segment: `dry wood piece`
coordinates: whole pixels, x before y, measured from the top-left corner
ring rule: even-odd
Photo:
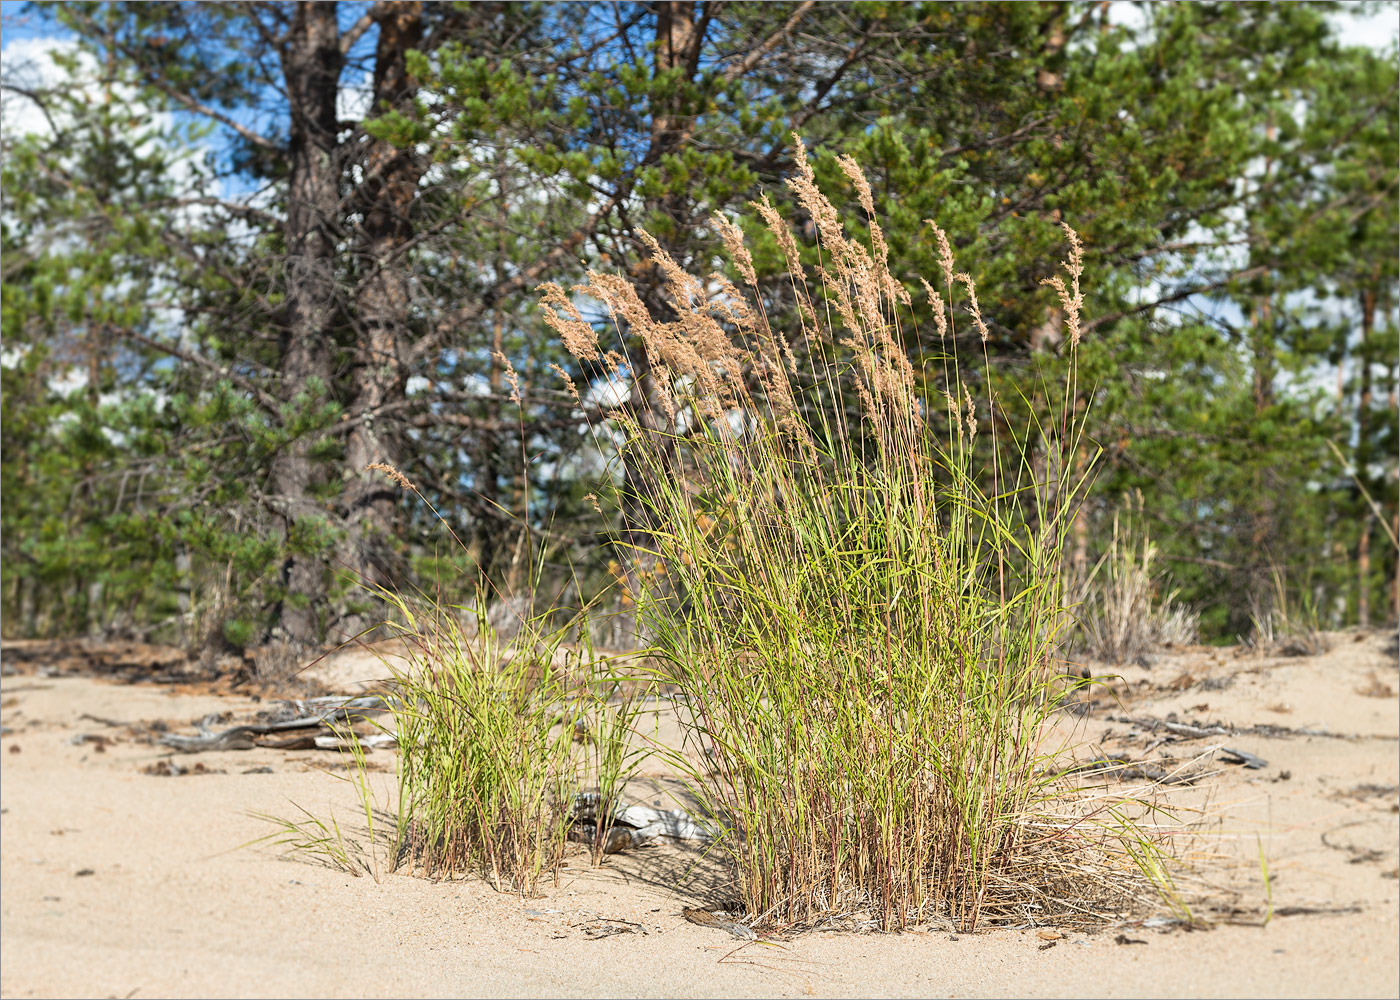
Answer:
[[[1224,735],[1236,735],[1262,736],[1267,738],[1316,737],[1351,740],[1363,738],[1357,734],[1334,733],[1325,729],[1309,728],[1294,728],[1269,724],[1258,724],[1246,727],[1209,726],[1205,727],[1155,719],[1149,717],[1139,718],[1105,715],[1105,721],[1126,724],[1153,734],[1162,729],[1179,736],[1190,738]],[[1371,735],[1364,738],[1374,739],[1378,737]]]
[[[1202,738],[1207,736],[1226,735],[1232,735],[1232,731],[1220,726],[1201,727],[1171,722],[1164,722],[1161,726],[1171,733],[1191,739]]]
[[[1201,776],[1194,772],[1169,772],[1166,768],[1151,762],[1136,762],[1124,757],[1097,757],[1062,769],[1054,775],[1105,773],[1121,780],[1146,780],[1164,784],[1189,783]]]
[[[181,776],[186,775],[225,774],[225,770],[208,768],[202,763],[197,763],[190,767],[183,766],[173,760],[161,760],[143,769],[143,773],[156,776]]]
[[[726,831],[712,822],[697,820],[682,810],[664,811],[640,805],[619,806],[614,811],[603,849],[604,854],[612,854],[640,846],[658,837],[665,837],[681,840],[709,841],[718,838]],[[597,825],[600,796],[595,792],[586,792],[575,796],[572,809],[572,817],[576,826],[586,829]]]
[[[724,930],[740,940],[755,940],[757,936],[752,928],[735,919],[731,914],[725,911],[700,908],[684,907],[681,914],[688,922],[699,925]]]
[[[1268,762],[1252,754],[1232,748],[1221,746],[1220,751],[1229,762],[1242,764],[1246,767],[1252,769],[1262,769],[1268,767]]]
[[[198,726],[200,734],[194,737],[168,733],[160,738],[161,743],[183,753],[193,753],[224,750],[245,750],[260,746],[269,746],[279,749],[338,749],[350,746],[344,736],[333,732],[301,735],[285,741],[267,741],[258,738],[277,733],[328,727],[336,723],[348,723],[355,718],[364,718],[369,714],[388,710],[393,706],[383,694],[351,698],[337,697],[313,699],[290,703],[297,711],[320,708],[319,712],[281,721],[243,724],[217,733],[209,730],[203,719]],[[358,739],[361,748],[366,750],[392,745],[393,738],[385,733]]]
[[[1279,917],[1310,915],[1340,915],[1362,913],[1362,906],[1354,905],[1333,907],[1293,906],[1276,907],[1272,912],[1272,916]]]
[[[600,918],[590,922],[582,927],[585,937],[591,940],[597,940],[622,934],[648,933],[646,929],[642,924],[617,918]]]

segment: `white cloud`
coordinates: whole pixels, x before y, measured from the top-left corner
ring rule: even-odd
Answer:
[[[66,131],[78,124],[69,101],[75,97],[86,107],[95,107],[109,99],[126,112],[133,126],[143,131],[130,133],[139,140],[134,151],[148,156],[164,144],[178,122],[172,113],[158,110],[145,101],[136,87],[120,82],[106,84],[94,56],[72,40],[53,38],[24,38],[5,44],[0,51],[0,76],[9,87],[0,92],[0,134],[7,143],[25,136],[53,137],[55,130]],[[172,155],[164,162],[164,181],[175,196],[189,196],[203,193],[204,180],[200,165],[212,150],[206,144],[171,148]],[[181,210],[182,222],[196,226],[207,209],[196,204]],[[42,107],[36,97],[47,93],[70,100],[50,99]],[[55,57],[73,61],[72,70],[58,64]]]
[[[366,70],[358,84],[342,82],[337,93],[337,117],[342,121],[358,121],[365,117],[370,110],[373,93],[373,74]]]
[[[1343,3],[1338,10],[1328,16],[1340,42],[1349,46],[1364,46],[1383,50],[1394,46],[1400,38],[1400,3],[1386,3],[1379,10],[1362,14],[1357,3]]]
[[[95,64],[90,56],[80,51],[76,42],[47,38],[26,38],[6,44],[0,52],[0,70],[6,83],[15,88],[37,92],[62,83],[68,79],[68,73],[53,63],[54,54],[76,56],[85,69],[95,75]],[[0,92],[0,130],[7,136],[20,136],[30,134],[47,135],[52,133],[50,122],[36,102],[21,92],[8,89]]]
[[[70,367],[49,379],[48,388],[58,395],[66,397],[71,396],[83,390],[88,385],[87,373],[79,367]]]
[[[608,409],[620,407],[631,399],[632,385],[630,378],[616,373],[612,373],[590,384],[583,395],[586,405]]]
[[[27,344],[19,344],[17,345],[7,345],[0,349],[0,367],[7,368],[17,368],[28,354],[31,346]]]
[[[1385,3],[1378,10],[1366,11],[1358,2],[1343,2],[1327,16],[1338,40],[1346,46],[1363,46],[1384,50],[1396,45],[1400,34],[1400,3]],[[1116,2],[1109,5],[1108,19],[1111,24],[1125,28],[1134,35],[1150,27],[1150,4],[1140,5],[1134,3]]]
[[[0,76],[10,87],[0,92],[0,137],[8,144],[28,136],[49,139],[80,124],[74,102],[87,107],[98,106],[110,97],[142,132],[132,131],[139,155],[148,155],[164,144],[176,125],[175,117],[144,102],[137,88],[118,82],[108,87],[102,80],[97,60],[71,39],[25,38],[6,43],[0,51]],[[165,162],[163,179],[175,197],[193,197],[204,193],[200,165],[209,151],[205,146],[178,147]],[[73,229],[67,220],[59,219],[52,226],[34,234],[33,253],[63,253],[87,238],[82,228]],[[46,388],[58,396],[70,397],[88,388],[87,372],[82,366],[62,365],[47,379]],[[150,331],[178,336],[186,320],[182,311],[166,304],[153,307]],[[197,204],[180,209],[177,219],[183,225],[198,226],[209,209]],[[6,345],[0,356],[0,364],[12,368],[26,355],[27,344]],[[134,279],[124,277],[110,284],[104,293],[117,300],[132,292]],[[131,392],[103,393],[99,405],[116,406],[134,397]],[[116,445],[124,443],[119,434],[109,427],[102,431]],[[73,415],[64,413],[54,424],[54,430],[64,425]],[[55,56],[73,63],[72,70],[56,63]],[[158,302],[160,288],[148,290]],[[156,405],[162,408],[167,400],[158,395]],[[39,104],[44,94],[57,98]]]

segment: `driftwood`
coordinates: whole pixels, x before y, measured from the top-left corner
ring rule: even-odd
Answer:
[[[1054,776],[1103,772],[1124,781],[1141,780],[1157,782],[1163,784],[1190,783],[1202,776],[1194,772],[1172,772],[1158,764],[1145,761],[1135,762],[1125,757],[1100,757],[1078,763],[1054,772]]]
[[[1159,730],[1167,733],[1149,745],[1149,750],[1165,742],[1176,740],[1195,740],[1209,737],[1255,735],[1268,737],[1333,735],[1311,730],[1292,730],[1275,727],[1230,728],[1222,725],[1201,726],[1152,718],[1110,717],[1108,721],[1125,723],[1135,728],[1156,734]],[[1228,763],[1239,764],[1251,769],[1265,769],[1268,765],[1267,761],[1251,753],[1221,744],[1210,750],[1219,752]]]
[[[1146,717],[1138,718],[1108,715],[1105,721],[1125,724],[1154,733],[1160,729],[1185,739],[1204,738],[1208,736],[1260,736],[1273,739],[1301,737],[1317,737],[1348,740],[1378,738],[1373,735],[1335,733],[1325,729],[1285,727],[1266,723],[1243,727],[1217,725],[1207,726],[1196,726]]]
[[[1171,722],[1163,722],[1162,726],[1169,732],[1176,735],[1191,739],[1203,738],[1208,736],[1227,735],[1232,735],[1231,731],[1219,726],[1201,727]]]
[[[738,939],[749,941],[756,940],[757,934],[753,929],[730,913],[723,910],[713,910],[705,908],[683,907],[682,914],[684,919],[691,923],[726,931]]]
[[[1212,736],[1225,736],[1234,735],[1235,731],[1219,725],[1204,727],[1146,717],[1142,718],[1134,718],[1126,716],[1113,717],[1109,716],[1106,721],[1119,722],[1154,733],[1160,729],[1184,739],[1197,739]]]
[[[613,812],[611,825],[604,844],[603,854],[612,854],[640,846],[652,840],[663,837],[675,839],[706,842],[722,836],[725,831],[718,824],[696,819],[682,810],[664,811],[640,805],[619,806]],[[581,828],[597,824],[600,795],[589,791],[575,796],[571,813],[574,823]]]
[[[291,750],[332,749],[339,750],[351,748],[352,744],[349,739],[339,735],[323,734],[308,731],[283,740],[257,739],[253,745],[261,748],[291,751]],[[380,749],[397,747],[396,737],[391,734],[380,733],[368,735],[357,736],[355,741],[361,749],[367,752]]]
[[[355,698],[331,697],[290,703],[295,711],[322,710],[281,721],[243,724],[218,732],[211,731],[206,719],[197,724],[199,735],[165,734],[160,739],[160,743],[182,753],[194,753],[227,750],[248,750],[259,746],[285,750],[300,749],[343,749],[351,745],[343,733],[302,733],[280,740],[265,739],[274,734],[329,727],[393,708],[389,699],[380,694]],[[363,750],[394,745],[392,735],[377,734],[356,738]]]
[[[1268,762],[1252,754],[1236,749],[1222,746],[1219,751],[1232,763],[1238,763],[1252,769],[1262,769],[1268,767]]]

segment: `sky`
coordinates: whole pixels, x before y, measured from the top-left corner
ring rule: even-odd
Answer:
[[[1344,9],[1333,19],[1340,39],[1344,44],[1358,46],[1367,45],[1378,48],[1386,48],[1396,43],[1400,36],[1400,3],[1386,3],[1371,14],[1359,14],[1345,9],[1361,7],[1359,3],[1346,3],[1341,5]]]
[[[23,12],[24,3],[19,0],[0,0],[0,47],[10,42],[26,38],[50,36],[60,34],[52,26],[45,24],[42,15]]]
[[[1385,49],[1400,43],[1400,0],[1388,0],[1382,3],[1352,2],[1339,3],[1332,19],[1340,40],[1347,45],[1364,45]],[[24,0],[0,0],[0,63],[23,52],[29,56],[39,50],[37,39],[65,40],[72,36],[44,10],[27,9]],[[1111,9],[1115,19],[1129,23],[1142,17],[1133,4],[1116,2]],[[346,80],[347,102],[364,99],[358,92],[363,81]],[[354,16],[348,5],[342,16]],[[367,36],[361,44],[372,41]]]
[[[1339,10],[1334,19],[1341,41],[1349,45],[1371,45],[1382,49],[1400,40],[1400,2],[1370,3],[1348,0],[1339,5]],[[61,37],[65,33],[41,12],[23,12],[24,0],[0,0],[0,49],[11,40],[33,37]],[[1365,13],[1364,7],[1378,8]],[[1129,5],[1118,5],[1126,11]]]

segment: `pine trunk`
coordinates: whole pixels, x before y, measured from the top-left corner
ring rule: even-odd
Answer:
[[[1368,480],[1371,451],[1369,438],[1372,397],[1372,371],[1371,342],[1374,325],[1377,299],[1375,289],[1364,289],[1361,294],[1361,340],[1358,351],[1359,369],[1359,385],[1357,415],[1357,429],[1358,439],[1355,464],[1357,477],[1363,484]],[[1358,594],[1357,606],[1359,626],[1368,627],[1370,623],[1370,607],[1371,537],[1373,525],[1373,513],[1363,496],[1360,500],[1365,504],[1356,562]]]
[[[1369,579],[1371,570],[1370,545],[1372,532],[1373,516],[1368,512],[1363,519],[1360,538],[1358,544],[1357,566],[1358,584],[1358,623],[1363,629],[1370,626],[1370,606]]]
[[[696,74],[704,34],[696,19],[696,6],[689,0],[667,0],[656,5],[656,32],[654,54],[654,76],[659,77],[680,70],[690,79]],[[633,376],[630,406],[641,432],[653,438],[642,450],[645,455],[669,455],[670,419],[660,402],[656,377],[646,350],[640,344],[632,349],[629,361]],[[643,162],[651,165],[680,150],[693,134],[695,117],[685,115],[674,90],[668,100],[652,105],[649,146]],[[637,468],[637,462],[624,462],[625,498],[623,508],[624,527],[630,544],[637,550],[649,549],[648,479],[656,473]],[[684,232],[688,221],[687,199],[670,192],[645,199],[645,217],[654,221],[664,220],[662,230],[654,234],[664,246],[670,233]],[[663,292],[661,274],[647,262],[639,262],[633,272],[639,279],[639,289],[654,319],[664,322],[676,319],[675,311]]]
[[[336,3],[301,2],[296,5],[281,59],[290,113],[287,213],[284,232],[286,248],[286,302],[282,325],[281,400],[293,407],[302,406],[302,398],[328,392],[331,381],[329,326],[336,308],[333,264],[339,191],[336,108],[339,79],[344,60],[340,50]],[[283,637],[300,645],[320,642],[327,590],[327,576],[321,556],[294,543],[282,567],[283,598],[279,618]],[[315,467],[310,452],[311,441],[303,434],[287,443],[272,464],[272,483],[281,517],[284,540],[326,516],[312,495],[323,473]]]
[[[1275,477],[1271,470],[1263,469],[1255,474],[1255,507],[1251,528],[1252,554],[1249,585],[1254,607],[1265,615],[1274,609],[1273,555],[1277,528],[1272,498],[1276,487]],[[1253,399],[1255,413],[1261,420],[1274,403],[1274,385],[1276,365],[1272,306],[1269,299],[1261,298],[1256,305],[1251,332],[1253,364]]]
[[[406,397],[407,376],[404,360],[410,312],[411,277],[402,253],[414,234],[411,213],[422,170],[421,162],[411,149],[400,149],[383,140],[372,140],[363,167],[366,180],[360,193],[363,218],[357,256],[360,277],[356,299],[356,357],[351,375],[352,409],[359,418],[348,434],[345,454],[350,477],[344,496],[346,528],[339,561],[363,585],[393,586],[403,578],[403,562],[395,542],[394,520],[401,501],[397,490],[382,472],[366,470],[371,463],[398,466],[403,450],[391,423],[378,420],[377,415]],[[372,114],[403,105],[412,98],[416,84],[407,72],[406,53],[418,46],[423,36],[422,3],[406,2],[375,7],[374,16],[379,29],[374,76]],[[346,639],[370,624],[360,616],[350,616],[335,631]]]

